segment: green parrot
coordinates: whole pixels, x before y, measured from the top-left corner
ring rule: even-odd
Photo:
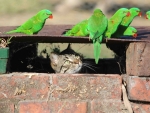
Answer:
[[[6,33],[6,34],[15,33],[22,33],[30,35],[35,34],[37,34],[43,27],[45,23],[46,19],[51,18],[53,18],[52,12],[46,9],[39,11],[36,15],[32,17],[20,26],[14,30],[7,32]]]
[[[129,16],[124,17],[121,23],[118,27],[117,31],[116,31],[119,36],[119,32],[120,34],[120,36],[124,33],[133,20],[136,16],[140,16],[140,18],[142,14],[139,8],[134,7],[129,9],[131,15]],[[112,37],[113,37],[113,36],[112,35]],[[114,38],[115,38],[115,37],[114,36]]]
[[[106,33],[105,31],[105,35],[107,38],[111,38],[111,35],[116,32],[116,31],[118,28],[118,27],[122,21],[122,20],[126,15],[127,17],[130,16],[130,13],[128,9],[126,8],[120,8],[120,9],[116,11],[114,15],[108,20],[108,25]]]
[[[136,16],[140,16],[141,18],[142,14],[139,8],[133,7],[129,9],[131,15],[129,16],[124,17],[120,25],[125,26],[129,26],[133,20]]]
[[[150,20],[150,11],[147,11],[145,17],[145,18]]]
[[[89,32],[87,30],[88,20],[86,20],[88,19],[84,20],[78,23],[74,26],[73,25],[72,29],[68,30],[64,35],[65,36],[88,36],[89,34]]]
[[[137,29],[131,26],[128,26],[126,30],[125,30],[123,34],[118,33],[120,32],[116,32],[111,36],[115,38],[120,38],[122,36],[132,36],[134,38],[138,37],[137,36]]]
[[[107,18],[100,9],[95,9],[93,13],[89,19],[88,20],[88,24],[87,28],[89,32],[89,38],[93,41],[94,49],[94,53],[95,63],[98,64],[100,52],[101,47],[101,43],[104,37],[104,32],[106,31],[108,23],[108,19]]]

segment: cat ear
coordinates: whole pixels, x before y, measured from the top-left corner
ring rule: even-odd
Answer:
[[[68,50],[72,49],[71,46],[71,44],[69,42],[67,49]]]
[[[56,53],[51,53],[50,56],[51,64],[55,65],[55,67],[58,63],[59,59],[59,55],[55,54]]]

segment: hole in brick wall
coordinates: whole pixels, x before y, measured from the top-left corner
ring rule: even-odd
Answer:
[[[46,73],[54,73],[50,65],[50,60],[48,56],[44,58],[37,55],[37,49],[38,43],[24,43],[14,42],[10,44],[10,51],[9,68],[9,72],[29,72]],[[114,58],[105,59],[105,58],[99,60],[99,62],[96,66],[95,61],[95,60],[90,58],[84,59],[83,62],[90,62],[91,65],[92,63],[93,69],[83,67],[81,73],[88,73],[105,74],[118,74],[125,73],[125,59],[123,56],[124,54],[123,49],[125,49],[123,45],[122,48],[117,46],[113,46],[110,44],[109,46],[113,48],[112,50],[118,54],[120,56],[118,56]],[[116,45],[115,43],[114,45]]]

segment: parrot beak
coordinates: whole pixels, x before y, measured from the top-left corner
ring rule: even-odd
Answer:
[[[140,13],[137,15],[141,17],[142,16],[142,12],[138,12]]]
[[[137,37],[137,33],[134,33],[133,36],[135,39]]]
[[[148,19],[147,15],[145,15],[145,18]]]
[[[53,19],[53,15],[52,14],[48,17],[51,19]]]
[[[129,17],[131,14],[128,10],[128,12],[126,16]]]

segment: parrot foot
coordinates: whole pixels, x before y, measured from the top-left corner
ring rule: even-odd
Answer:
[[[106,37],[106,42],[107,44],[108,40]]]

